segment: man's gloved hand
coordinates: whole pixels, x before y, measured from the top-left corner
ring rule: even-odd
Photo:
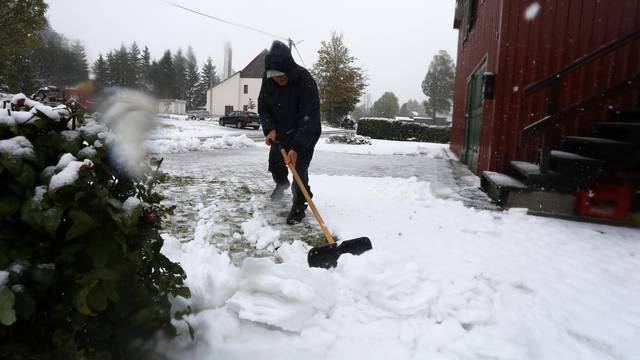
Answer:
[[[277,134],[275,129],[273,130],[272,130],[266,135],[265,140],[265,144],[269,146],[271,146],[277,139]]]
[[[293,166],[294,167],[295,167],[297,159],[297,152],[294,150],[289,150],[287,156],[288,154],[288,157],[286,163],[287,164],[291,163]]]

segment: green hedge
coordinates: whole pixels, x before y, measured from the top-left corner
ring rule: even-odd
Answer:
[[[451,126],[430,126],[419,124],[406,123],[390,119],[378,118],[361,118],[357,124],[357,134],[377,139],[404,141],[413,141],[439,143],[449,143]]]
[[[161,253],[160,219],[170,210],[160,204],[162,197],[152,189],[163,175],[146,164],[142,176],[134,177],[127,175],[109,154],[116,142],[104,141],[105,127],[96,123],[81,127],[77,130],[67,130],[69,120],[73,115],[65,108],[56,109],[35,107],[31,113],[0,110],[0,359],[141,359],[147,347],[146,342],[155,338],[160,329],[170,336],[177,334],[172,322],[170,297],[190,297],[189,289],[183,285],[185,274],[180,265],[172,262]]]

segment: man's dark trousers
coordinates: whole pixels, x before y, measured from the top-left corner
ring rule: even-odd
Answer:
[[[270,147],[269,160],[269,170],[272,174],[273,180],[278,184],[283,184],[287,183],[288,170],[280,151],[280,147],[274,144]],[[298,154],[295,167],[310,196],[313,197],[308,182],[308,169],[313,156],[313,147],[312,149],[304,151]],[[293,205],[303,205],[306,201],[294,178],[292,187],[293,201]]]

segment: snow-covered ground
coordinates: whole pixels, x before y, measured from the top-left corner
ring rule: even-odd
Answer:
[[[307,245],[300,241],[288,242],[258,212],[245,229],[250,230],[249,240],[263,247],[271,243],[278,244],[277,263],[269,258],[246,258],[240,267],[232,265],[228,256],[211,245],[213,231],[219,224],[204,212],[192,241],[183,243],[167,235],[164,252],[185,267],[193,297],[190,303],[196,313],[186,319],[198,331],[193,344],[186,334],[178,345],[174,342],[165,349],[177,359],[196,358],[352,359],[356,358],[393,359],[632,359],[640,350],[640,313],[637,306],[640,295],[638,230],[576,223],[528,216],[518,210],[502,213],[470,209],[457,202],[438,199],[432,194],[429,184],[410,179],[315,175],[312,180],[319,207],[333,234],[343,239],[369,235],[375,249],[361,256],[342,255],[338,268],[332,270],[310,269],[306,263]]]
[[[153,132],[146,137],[151,140],[162,139],[172,139],[178,136],[184,138],[194,138],[217,137],[240,133],[233,128],[220,126],[216,119],[206,120],[191,120],[186,118],[186,116],[176,116],[174,115],[170,117],[166,116],[160,116],[156,117],[156,126]]]
[[[248,138],[247,135],[249,130],[240,130],[218,125],[217,119],[203,120],[191,120],[186,118],[186,116],[160,116],[155,119],[156,123],[153,131],[146,136],[145,147],[148,152],[156,154],[161,154],[194,151],[206,151],[223,148],[238,148],[254,146],[254,141]]]
[[[168,157],[168,170],[178,180],[165,191],[183,202],[177,205],[194,209],[196,217],[181,225],[193,228],[189,235],[166,232],[163,252],[183,265],[193,297],[187,303],[176,303],[176,309],[188,304],[194,312],[185,318],[196,331],[193,343],[185,322],[176,322],[182,335],[177,341],[161,343],[158,350],[175,359],[358,359],[635,359],[640,351],[640,276],[638,230],[528,216],[522,211],[497,212],[470,207],[451,194],[469,190],[456,181],[437,178],[450,173],[451,160],[441,146],[413,143],[373,142],[371,155],[344,154],[344,145],[319,144],[311,172],[311,184],[317,206],[333,234],[340,239],[370,236],[374,249],[360,256],[342,255],[337,269],[310,269],[305,262],[310,243],[317,244],[322,234],[310,212],[302,224],[289,227],[283,224],[290,195],[278,204],[267,201],[270,181],[266,168],[266,150],[259,146],[248,149],[223,149],[224,158],[199,154]],[[393,178],[377,175],[397,161],[400,169]],[[239,243],[258,252],[248,251],[243,259],[232,256]],[[363,168],[348,171],[355,162]],[[430,172],[413,178],[421,169]],[[222,170],[212,175],[209,168]],[[413,157],[387,154],[415,154]]]
[[[216,119],[210,120],[192,120],[178,116],[162,116],[156,118],[156,125],[153,131],[146,136],[145,147],[148,152],[156,154],[177,153],[193,151],[208,151],[224,148],[238,148],[251,147],[254,139],[258,144],[262,143],[263,134],[261,130],[236,129],[219,125]],[[372,145],[360,145],[330,144],[326,143],[326,138],[320,138],[315,150],[322,151],[356,154],[385,155],[412,155],[445,156],[448,146],[447,144],[440,144],[413,142],[389,141],[372,139]],[[334,132],[343,130],[323,125],[323,132]]]
[[[384,155],[416,155],[443,156],[448,150],[449,144],[444,144],[394,141],[371,139],[372,145],[352,145],[335,143],[331,144],[327,143],[325,138],[321,138],[316,146],[316,150],[323,151],[337,152],[355,154]]]

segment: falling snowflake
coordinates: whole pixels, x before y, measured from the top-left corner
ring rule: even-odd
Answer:
[[[530,21],[534,20],[537,16],[541,8],[540,4],[537,2],[533,2],[526,8],[525,13],[525,18]]]

